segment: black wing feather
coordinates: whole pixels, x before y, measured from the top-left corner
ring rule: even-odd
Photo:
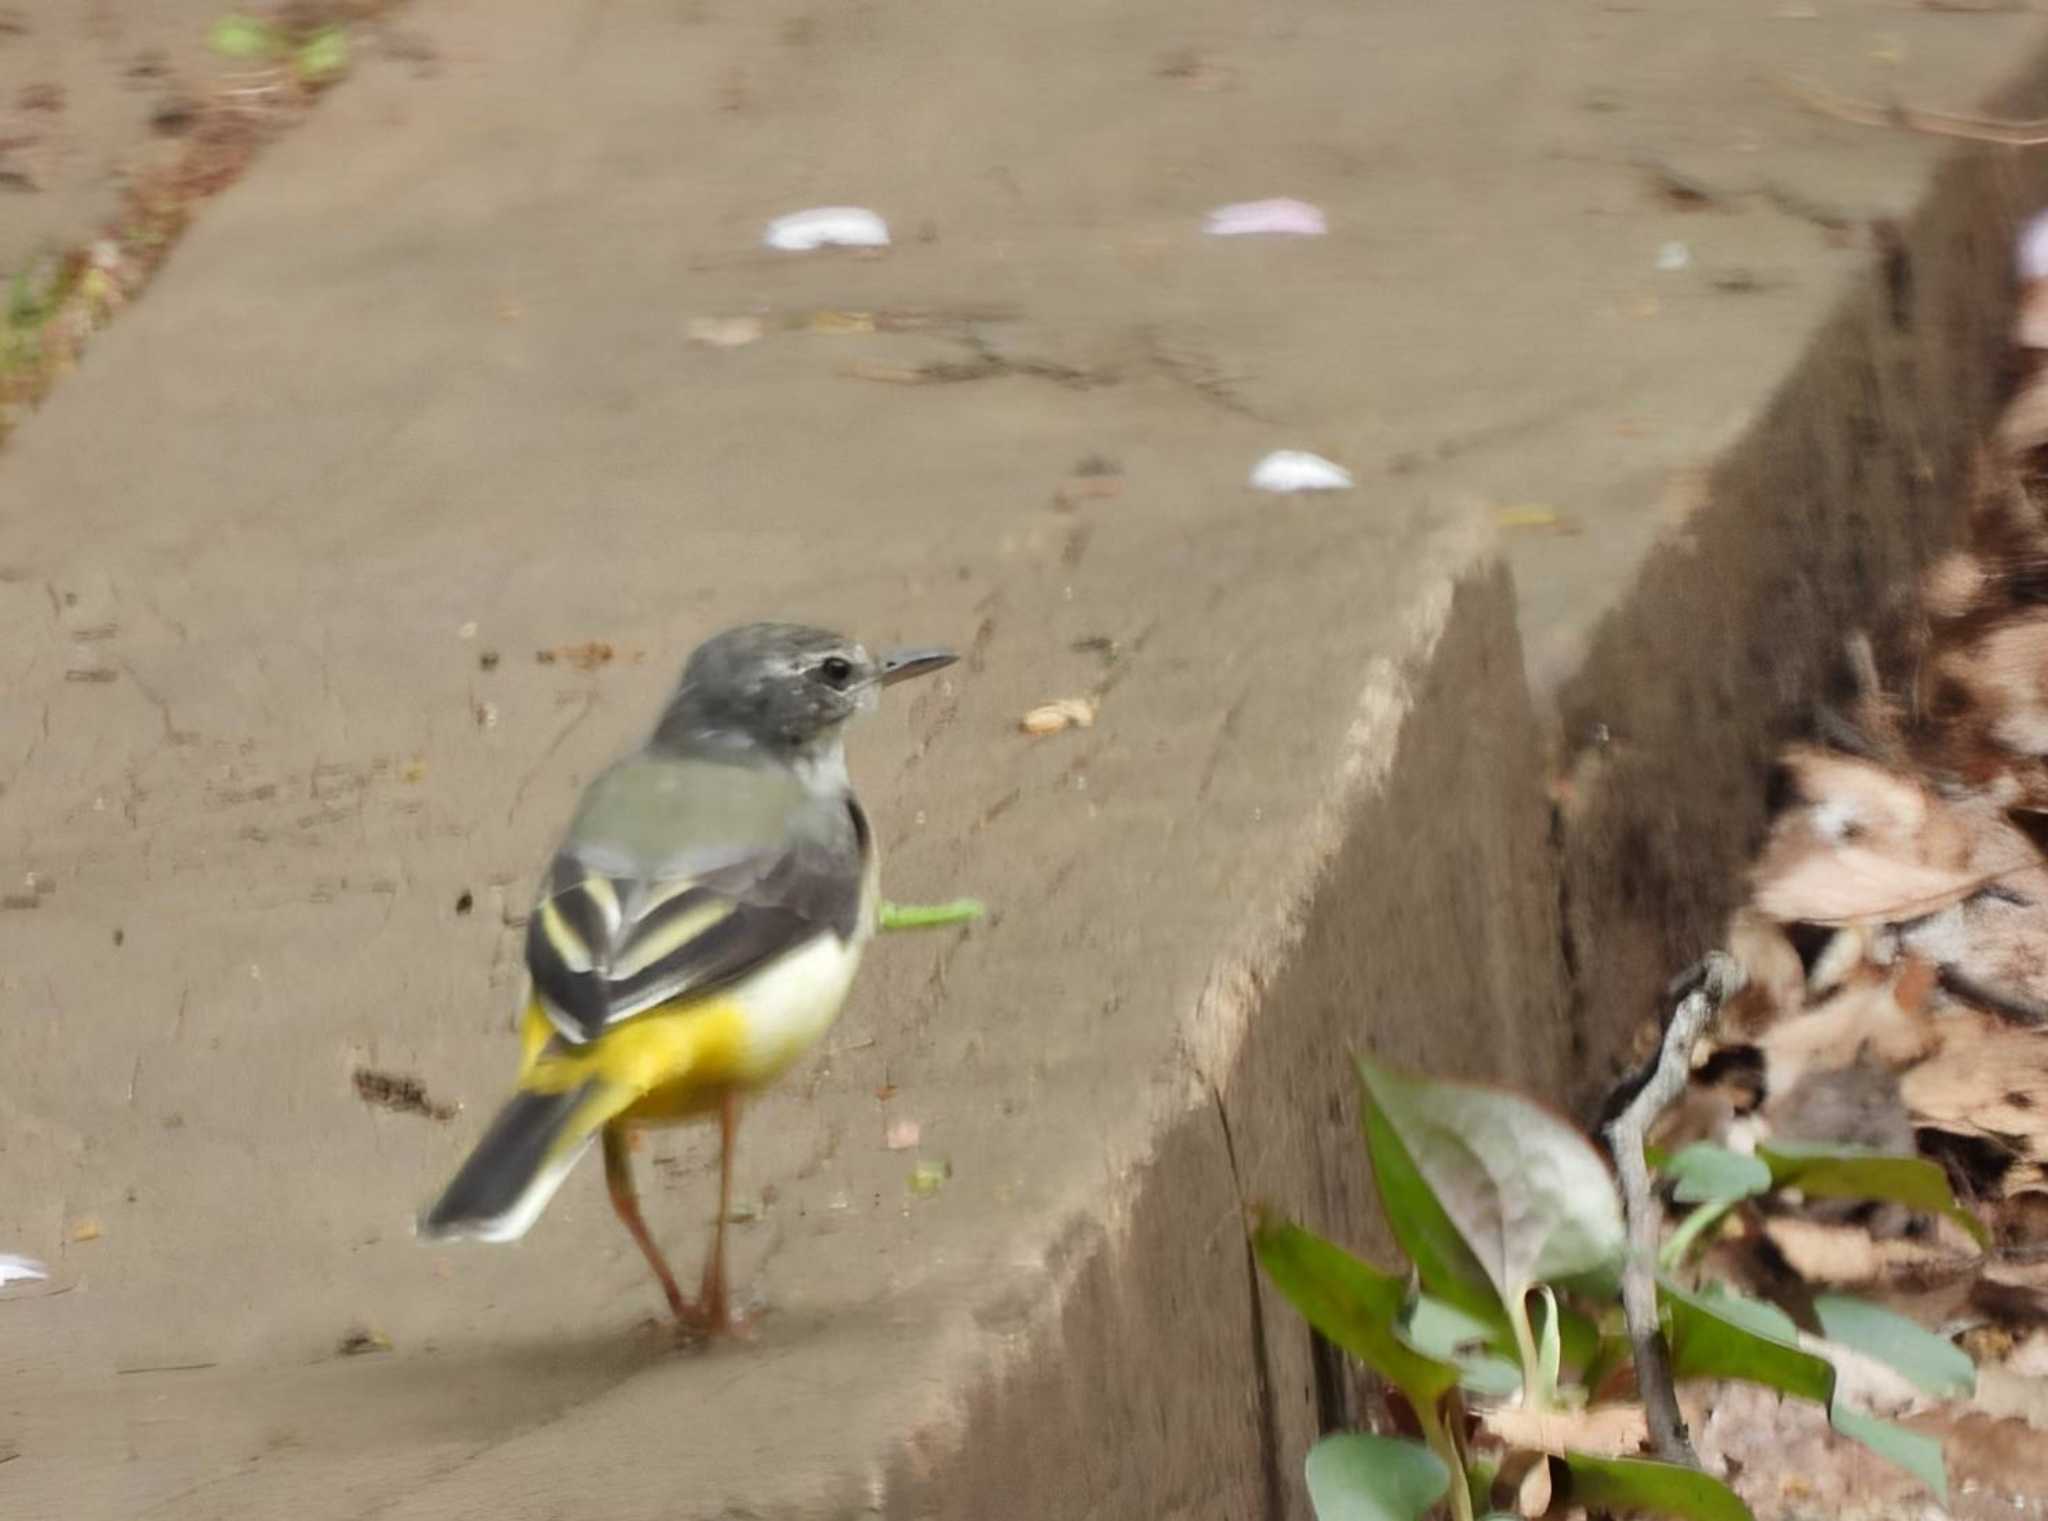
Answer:
[[[796,841],[782,851],[751,856],[682,881],[646,882],[593,871],[569,850],[557,858],[548,874],[548,892],[528,923],[526,953],[536,992],[562,1034],[581,1044],[612,1023],[679,996],[708,996],[730,985],[782,954],[825,932],[850,941],[858,931],[864,910],[864,868],[872,839],[860,807],[848,799],[852,841]],[[636,968],[632,963],[662,936],[687,931],[678,944]],[[693,931],[686,924],[694,915],[706,921]]]

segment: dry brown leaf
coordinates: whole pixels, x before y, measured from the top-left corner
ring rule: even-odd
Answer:
[[[1902,960],[1892,986],[1892,997],[1901,1012],[1914,1019],[1919,1019],[1929,1014],[1938,985],[1938,970],[1932,962],[1923,958],[1909,955]]]
[[[1784,757],[1803,805],[1784,813],[1776,823],[1753,871],[1753,906],[1775,920],[1826,925],[1865,921],[1886,922],[1925,914],[1962,899],[1980,886],[1981,865],[1973,861],[1973,837],[1958,809],[1937,799],[1928,788],[1872,762],[1801,747]]]
[[[1499,1407],[1479,1412],[1481,1429],[1509,1447],[1561,1454],[1573,1450],[1611,1458],[1639,1452],[1647,1442],[1646,1414],[1640,1404],[1595,1405],[1579,1411],[1535,1411],[1520,1407]]]
[[[2048,755],[2048,617],[2031,610],[1998,625],[1966,647],[1948,652],[1937,663],[1938,677],[1965,691],[1990,720],[1989,737],[2002,747],[2017,754],[2032,756]]]
[[[1927,571],[1922,584],[1922,603],[1929,615],[1940,620],[1961,618],[1979,605],[1990,585],[1990,576],[1982,561],[1975,555],[1966,551],[1957,551],[1943,557]]]
[[[2048,1328],[2048,1260],[2032,1259],[1993,1260],[1982,1264],[1968,1293],[1968,1308],[2024,1333]]]
[[[1762,1110],[1772,1137],[1801,1142],[1857,1146],[1901,1157],[1915,1154],[1914,1131],[1895,1071],[1865,1044],[1849,1063],[1832,1067],[1811,1066],[1794,1086],[1774,1091]],[[1829,1200],[1830,1209],[1852,1206],[1849,1201]]]
[[[1864,970],[1873,958],[1873,938],[1870,925],[1853,924],[1844,927],[1832,936],[1816,960],[1806,982],[1809,1000],[1816,1000],[1830,993]]]
[[[1997,441],[2012,454],[2022,454],[2048,443],[2048,371],[2033,377],[2015,397],[1999,421],[1996,431]]]
[[[1901,923],[1939,913],[1993,886],[2010,888],[2028,874],[2039,874],[2042,901],[2048,902],[2048,872],[2042,872],[2040,851],[2005,815],[2011,799],[1986,793],[1953,800],[1939,797],[1928,787],[1871,762],[1808,751],[1796,755],[1792,767],[1803,803],[1780,817],[1753,872],[1755,908],[1780,921],[1828,925]],[[1930,951],[1932,959],[1947,965],[1947,958]]]
[[[1693,1142],[1706,1141],[1725,1146],[1739,1111],[1733,1096],[1725,1087],[1697,1082],[1688,1085],[1677,1100],[1654,1125],[1648,1138],[1651,1143],[1667,1151],[1675,1151]]]
[[[2021,1420],[2036,1431],[2048,1430],[2048,1378],[2019,1370],[2016,1357],[2004,1366],[1980,1367],[1975,1391],[1970,1403],[1983,1414],[1996,1418]],[[2030,1356],[2030,1362],[2039,1360]]]
[[[1973,1255],[1910,1239],[1876,1240],[1861,1226],[1831,1224],[1788,1216],[1768,1220],[1764,1231],[1795,1272],[1810,1284],[1846,1286],[1869,1283],[1885,1275],[1965,1270],[1975,1259]]]
[[[1910,1065],[1934,1049],[1938,1041],[1935,1017],[1929,1013],[1925,993],[1925,974],[1912,962],[1881,981],[1857,979],[1812,1011],[1780,1022],[1756,1042],[1765,1059],[1766,1092],[1782,1096],[1796,1087],[1808,1072],[1842,1068],[1853,1063],[1866,1045],[1874,1057],[1894,1069]],[[1899,995],[1902,983],[1912,997],[1916,1008],[1902,1007]]]
[[[1726,937],[1726,949],[1743,967],[1748,979],[1742,991],[1722,1009],[1719,1028],[1748,1038],[1799,1012],[1804,1002],[1806,973],[1797,949],[1777,922],[1746,906],[1732,914]]]
[[[1699,1455],[1706,1469],[1730,1482],[1760,1521],[1827,1517],[1834,1521],[1872,1521],[1878,1517],[1920,1516],[1925,1496],[1914,1479],[1831,1432],[1825,1409],[1810,1402],[1783,1398],[1770,1389],[1740,1382],[1687,1387],[1680,1395],[1687,1405],[1703,1406],[1696,1420],[1687,1412]]]
[[[1760,865],[1754,900],[1759,908],[1784,922],[1830,925],[1862,920],[1893,922],[1919,916],[1957,902],[1981,886],[1976,874],[1953,868],[1943,868],[1868,846],[1808,837],[1795,841],[1781,836],[1773,838]]]
[[[1072,697],[1049,702],[1026,712],[1019,724],[1025,733],[1037,736],[1053,734],[1071,727],[1086,728],[1092,726],[1098,709],[1097,700],[1087,697]]]
[[[2048,1329],[2035,1329],[2019,1339],[2005,1360],[2006,1369],[2015,1376],[2031,1379],[2048,1379]]]
[[[1968,1327],[1956,1335],[1956,1343],[1981,1369],[1988,1365],[2001,1364],[2012,1355],[2016,1341],[2012,1332],[2003,1327],[1985,1323]]]
[[[2004,1244],[2032,1248],[2048,1247],[2048,1196],[2036,1184],[2015,1189],[2008,1198],[1990,1201],[1979,1200],[1979,1204],[1988,1204],[1989,1223],[1997,1240]],[[2042,1315],[2026,1317],[2048,1323],[2048,1296],[2043,1296]]]
[[[1944,1018],[1941,1048],[1905,1074],[1901,1092],[1918,1125],[1982,1139],[2037,1167],[2048,1154],[2048,1032],[2012,1028],[1982,1015],[1960,1013]],[[2010,1195],[2029,1180],[2009,1173],[2001,1192]]]

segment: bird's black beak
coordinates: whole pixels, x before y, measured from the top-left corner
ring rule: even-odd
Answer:
[[[883,658],[879,681],[882,686],[890,685],[942,669],[956,662],[959,656],[947,649],[927,647],[906,649],[889,652]]]

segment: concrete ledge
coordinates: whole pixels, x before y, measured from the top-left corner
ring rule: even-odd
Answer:
[[[1385,1244],[1359,1134],[1352,1052],[1371,1050],[1396,1063],[1553,1093],[1562,1084],[1568,999],[1554,909],[1538,731],[1525,692],[1512,586],[1496,561],[1460,573],[1447,601],[1430,595],[1409,655],[1375,666],[1290,892],[1255,948],[1218,968],[1192,1022],[1189,1081],[1147,1157],[1113,1184],[1103,1223],[1077,1222],[1062,1240],[1058,1320],[1021,1363],[985,1373],[941,1464],[907,1449],[885,1510],[906,1517],[1008,1512],[1026,1498],[1044,1514],[1176,1517],[1305,1514],[1296,1475],[1314,1438],[1357,1417],[1351,1375],[1315,1355],[1307,1328],[1256,1274],[1242,1235],[1247,1202],[1266,1202],[1349,1242]]]
[[[1856,629],[1896,646],[1919,571],[1957,532],[1975,450],[1995,419],[2008,372],[2016,225],[2048,203],[2048,155],[1971,146],[1946,159],[1892,255],[1848,291],[1761,416],[1709,472],[1697,506],[1648,560],[1628,597],[1603,620],[1582,670],[1557,695],[1566,765],[1579,784],[1564,820],[1564,869],[1580,1008],[1572,1096],[1585,1105],[1616,1075],[1629,1039],[1655,1010],[1662,982],[1716,939],[1765,824],[1765,775],[1786,740],[1809,731],[1818,701],[1844,677],[1842,637]],[[2039,64],[1987,108],[2020,119],[2048,112]]]

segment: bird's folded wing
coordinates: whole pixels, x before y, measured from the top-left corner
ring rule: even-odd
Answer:
[[[702,873],[649,879],[594,869],[568,849],[556,858],[540,903],[529,921],[525,951],[537,994],[559,1032],[573,1043],[592,1039],[609,1025],[672,999],[712,994],[824,932],[851,939],[862,915],[862,863],[858,852],[794,846],[726,862]]]

